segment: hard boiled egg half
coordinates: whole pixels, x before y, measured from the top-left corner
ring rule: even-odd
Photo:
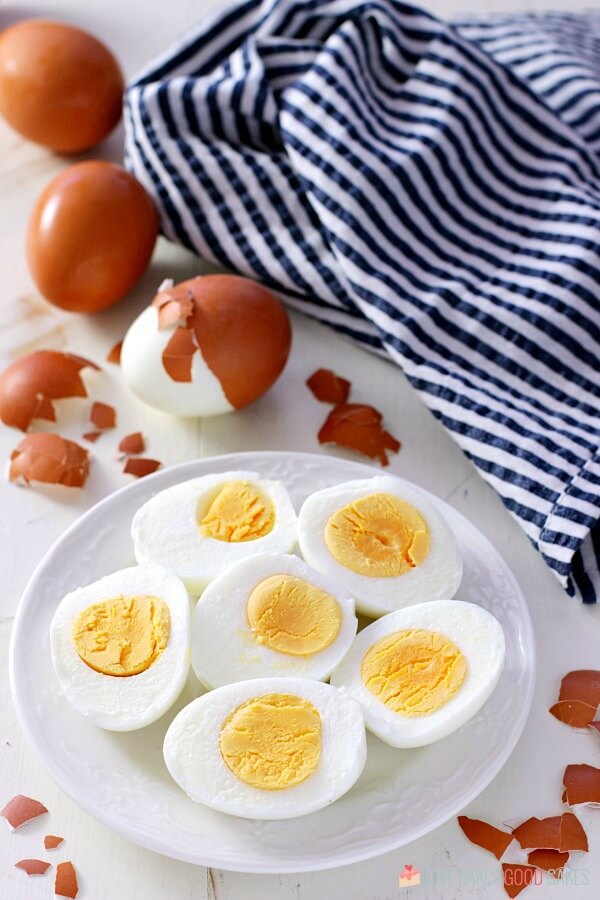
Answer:
[[[350,647],[357,630],[354,601],[345,590],[311,568],[300,558],[287,554],[259,554],[236,564],[212,581],[198,601],[192,620],[192,665],[199,680],[210,688],[237,681],[264,676],[297,676],[322,680],[328,677]]]
[[[231,471],[207,475],[178,484],[155,495],[138,510],[132,522],[132,535],[137,562],[153,562],[169,568],[183,580],[190,592],[198,593],[228,566],[261,552],[292,553],[297,541],[297,518],[286,488],[278,481],[261,478],[255,471]]]
[[[367,727],[383,741],[395,747],[418,747],[444,738],[460,727],[476,714],[491,695],[503,670],[505,658],[505,641],[502,628],[493,615],[477,605],[456,600],[428,602],[390,613],[365,628],[356,638],[351,649],[331,676],[331,683],[345,690],[362,705]]]
[[[348,482],[313,493],[303,504],[299,518],[299,539],[302,555],[311,566],[344,585],[355,598],[356,606],[361,613],[375,617],[415,603],[452,597],[461,583],[462,561],[452,531],[424,492],[410,483],[392,476],[375,477]]]
[[[166,733],[163,750],[167,768],[178,785],[194,800],[226,813],[248,818],[277,819],[297,817],[323,808],[348,791],[359,777],[366,761],[366,742],[363,716],[360,706],[353,698],[322,682],[293,678],[265,678],[224,685],[195,700],[178,713]]]
[[[65,696],[80,713],[101,728],[117,731],[131,731],[151,724],[167,711],[181,692],[189,671],[190,655],[190,607],[186,589],[177,577],[154,564],[121,570],[66,595],[61,601],[52,620],[50,634],[53,666]]]

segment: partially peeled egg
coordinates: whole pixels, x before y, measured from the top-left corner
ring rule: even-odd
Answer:
[[[153,302],[130,326],[121,348],[121,368],[127,384],[138,397],[149,405],[177,416],[214,416],[241,409],[258,399],[277,379],[284,367],[290,350],[291,334],[289,319],[283,305],[270,291],[250,279],[231,275],[204,275],[173,285],[163,285]]]

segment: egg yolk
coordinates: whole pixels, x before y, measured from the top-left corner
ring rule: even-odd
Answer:
[[[359,498],[336,511],[329,519],[325,528],[324,536],[327,547],[336,560],[351,571],[371,577],[394,577],[404,574],[424,561],[429,551],[430,537],[426,522],[416,509],[398,497],[383,493],[378,493]]]
[[[463,654],[453,642],[439,633],[416,629],[411,629],[394,633],[376,642],[366,653],[361,663],[361,676],[366,688],[390,709],[402,715],[415,717],[430,714],[441,708],[458,691],[464,680],[467,670],[467,663]]]
[[[255,587],[248,598],[247,611],[248,621],[257,642],[277,651],[294,656],[308,656],[319,652],[329,646],[338,635],[342,619],[340,607],[334,598],[324,590],[297,577],[286,574],[276,574],[262,581]]]
[[[170,632],[170,615],[168,606],[160,599],[153,596],[141,595],[137,596],[121,596],[91,605],[80,613],[74,622],[72,636],[78,655],[89,667],[102,674],[116,676],[132,676],[147,670],[156,660],[167,646]]]
[[[309,701],[297,696],[286,694],[268,694],[251,699],[235,709],[223,724],[220,736],[220,751],[227,766],[239,779],[251,786],[267,790],[278,790],[290,788],[306,780],[315,770],[319,761],[321,742],[321,719],[318,711]]]
[[[269,534],[275,525],[275,517],[273,505],[255,486],[246,481],[229,481],[222,485],[200,521],[202,535],[226,542],[241,542],[255,540]]]

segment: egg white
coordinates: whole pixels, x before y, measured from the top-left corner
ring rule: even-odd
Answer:
[[[136,560],[141,563],[154,562],[170,569],[182,579],[191,593],[198,593],[228,566],[261,552],[291,553],[294,549],[297,539],[297,518],[286,488],[279,482],[265,479],[250,471],[229,471],[193,479],[164,490],[154,496],[139,509],[133,520],[131,530]],[[273,529],[266,535],[254,540],[239,542],[224,542],[202,534],[198,522],[224,483],[237,480],[246,481],[257,487],[273,504],[275,519]]]
[[[286,554],[259,554],[236,564],[217,577],[205,590],[198,602],[192,617],[192,665],[198,679],[209,688],[247,679],[260,677],[291,676],[325,680],[350,647],[357,630],[353,599],[329,579],[311,568],[299,557]],[[248,622],[247,609],[248,597],[257,584],[275,574],[290,574],[325,590],[337,601],[342,615],[340,629],[334,641],[324,649],[307,657],[288,655],[258,643]]]
[[[366,738],[361,708],[355,700],[327,684],[298,678],[263,678],[222,686],[193,701],[177,714],[166,733],[163,749],[166,766],[174,780],[195,801],[226,813],[246,818],[267,819],[292,818],[310,813],[329,805],[349,790],[359,777],[366,761]],[[281,790],[265,790],[246,784],[229,769],[222,756],[219,745],[221,729],[228,716],[241,704],[253,698],[272,693],[282,693],[300,696],[314,705],[321,718],[321,751],[316,771],[300,784]]]
[[[386,475],[348,482],[313,493],[306,499],[299,514],[298,529],[299,544],[303,557],[314,568],[344,585],[353,596],[359,612],[372,617],[377,617],[412,604],[441,599],[450,599],[457,592],[462,576],[462,561],[454,536],[443,518],[424,492],[411,483],[395,477]],[[335,559],[325,541],[325,528],[330,518],[336,511],[355,500],[375,493],[386,493],[400,498],[416,508],[426,521],[430,537],[430,549],[424,561],[406,573],[389,577],[373,577],[353,572]]]
[[[158,309],[151,304],[133,322],[126,333],[121,350],[120,364],[124,379],[131,390],[143,401],[153,407],[173,415],[188,417],[219,415],[233,411],[234,407],[227,398],[220,381],[207,365],[199,347],[192,359],[191,382],[175,382],[165,369],[162,360],[162,355],[177,325],[159,330]]]
[[[389,614],[372,623],[359,633],[350,650],[331,676],[331,684],[345,690],[362,705],[367,728],[391,746],[401,748],[419,747],[440,740],[459,728],[475,715],[491,695],[503,671],[505,660],[505,640],[502,627],[492,614],[475,604],[455,600],[451,601],[433,601],[406,608]],[[438,710],[422,716],[407,716],[394,712],[368,690],[361,677],[361,667],[364,656],[372,645],[386,636],[406,629],[421,629],[438,633],[450,639],[467,659],[467,671],[464,681],[456,693]]]
[[[147,565],[120,570],[67,594],[61,601],[52,619],[50,633],[52,663],[63,693],[76,710],[100,728],[116,731],[132,731],[149,725],[165,713],[177,699],[187,679],[190,663],[190,604],[186,589],[177,577],[158,566]],[[110,676],[92,669],[78,655],[72,636],[73,625],[78,615],[93,604],[122,595],[155,595],[168,606],[170,615],[170,631],[167,646],[149,668],[133,676]]]

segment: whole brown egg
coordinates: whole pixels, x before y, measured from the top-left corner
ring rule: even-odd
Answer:
[[[124,85],[122,73],[114,57],[105,45],[89,34],[77,28],[58,22],[42,20],[25,20],[5,29],[0,35],[0,113],[13,128],[26,138],[58,152],[74,153],[89,149],[108,135],[120,119]]]
[[[76,164],[64,170],[49,183],[38,198],[29,220],[27,236],[27,257],[31,273],[41,293],[53,304],[69,311],[91,313],[104,309],[128,293],[149,264],[157,236],[158,222],[155,207],[141,184],[121,167],[102,161],[91,161]]]

